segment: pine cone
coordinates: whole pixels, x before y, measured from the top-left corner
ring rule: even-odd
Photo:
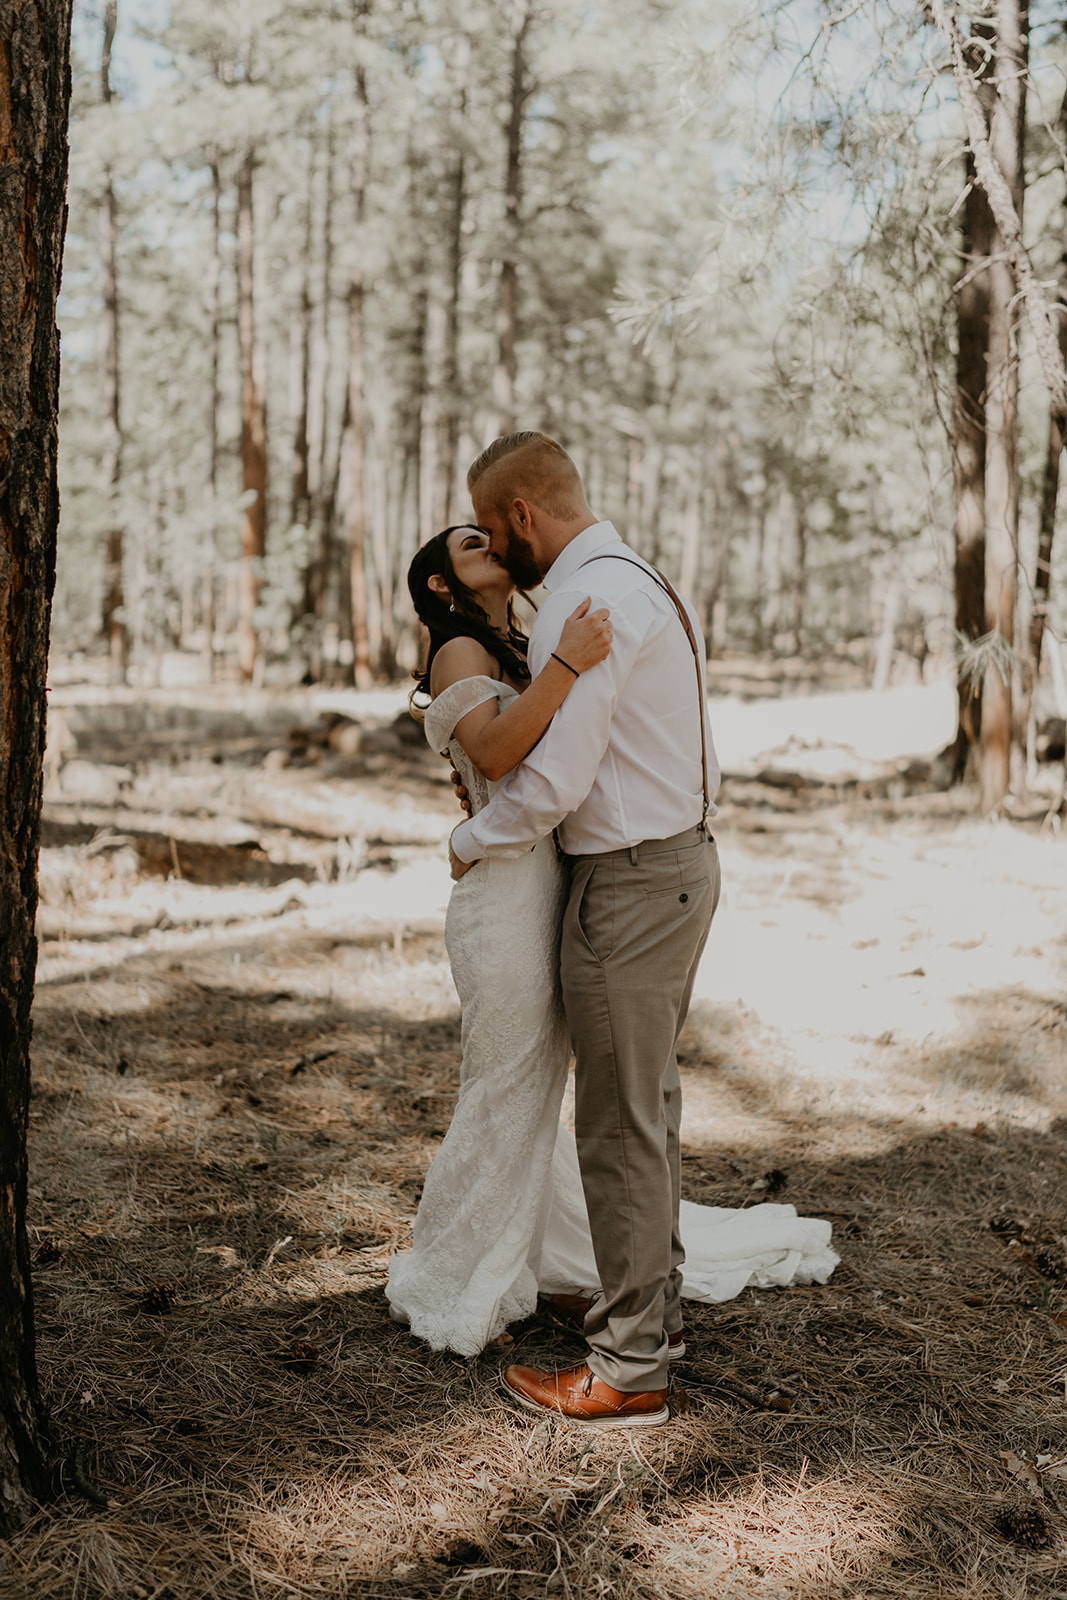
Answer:
[[[318,1348],[312,1341],[304,1339],[294,1339],[282,1358],[283,1364],[294,1372],[307,1373],[313,1369],[319,1358]]]
[[[1060,1280],[1067,1276],[1067,1261],[1059,1250],[1046,1246],[1034,1251],[1032,1259],[1034,1267],[1045,1278],[1051,1280]]]
[[[144,1293],[139,1301],[138,1308],[142,1313],[152,1315],[159,1315],[167,1313],[172,1309],[175,1292],[173,1285],[161,1282],[151,1285]]]
[[[1043,1511],[1036,1505],[1009,1505],[1000,1510],[993,1521],[997,1531],[1005,1538],[1018,1545],[1035,1550],[1048,1548],[1052,1541],[1048,1520]]]

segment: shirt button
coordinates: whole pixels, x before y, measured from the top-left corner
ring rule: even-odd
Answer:
[[[688,900],[688,894],[684,893],[679,896],[680,903],[686,903]]]

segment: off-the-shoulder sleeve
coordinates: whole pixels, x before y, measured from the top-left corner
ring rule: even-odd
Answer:
[[[436,752],[443,754],[458,723],[471,711],[487,701],[500,695],[505,686],[487,676],[478,675],[461,680],[451,685],[432,701],[424,715],[424,732],[430,747]]]

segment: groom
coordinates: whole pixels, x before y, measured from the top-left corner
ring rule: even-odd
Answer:
[[[543,582],[547,594],[530,634],[529,661],[535,675],[556,650],[564,620],[580,597],[610,607],[614,634],[610,657],[579,678],[541,741],[479,814],[456,828],[450,845],[455,878],[484,856],[519,856],[554,829],[570,865],[570,890],[562,928],[561,973],[565,1007],[576,1058],[576,1137],[601,1291],[584,1315],[588,1363],[558,1374],[512,1365],[503,1378],[516,1402],[603,1428],[666,1422],[668,1355],[684,1353],[680,1299],[680,1087],[675,1048],[719,893],[719,860],[706,824],[719,774],[706,718],[704,648],[695,614],[607,523],[595,520],[576,467],[561,446],[538,432],[499,437],[474,462],[467,477],[478,522],[489,534],[491,550],[522,589]]]

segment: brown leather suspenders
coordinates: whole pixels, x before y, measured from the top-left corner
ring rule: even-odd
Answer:
[[[677,611],[692,651],[696,670],[701,741],[703,800],[703,810],[701,825],[706,834],[710,804],[706,741],[706,692],[701,668],[699,647],[687,612],[680,598],[668,580],[655,567],[628,557],[607,552],[590,558],[575,570],[580,570],[595,561],[609,559],[623,561],[650,576],[669,597]]]

